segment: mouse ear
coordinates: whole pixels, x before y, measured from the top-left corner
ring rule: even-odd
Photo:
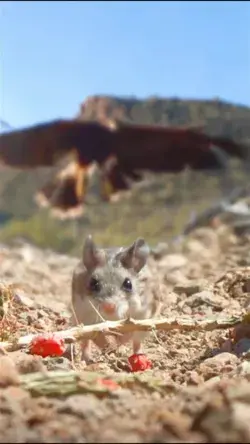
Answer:
[[[86,239],[83,248],[83,252],[82,257],[83,263],[87,270],[92,270],[98,266],[100,266],[104,265],[105,259],[104,251],[100,249],[97,248],[93,240],[91,235],[88,235]]]
[[[118,257],[121,263],[124,267],[128,269],[133,269],[137,274],[144,266],[148,258],[150,250],[146,242],[142,238],[138,238],[131,246],[119,253]]]

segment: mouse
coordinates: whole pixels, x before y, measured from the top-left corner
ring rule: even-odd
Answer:
[[[159,315],[160,307],[159,292],[152,289],[152,285],[148,285],[148,280],[152,277],[147,263],[150,252],[150,248],[143,238],[137,238],[129,247],[111,248],[99,248],[94,241],[92,235],[88,235],[84,243],[80,260],[73,272],[71,292],[71,324],[76,325],[82,323],[86,325],[92,325],[106,320],[115,321],[131,318],[136,319],[146,319]],[[149,332],[133,332],[116,336],[115,340],[118,346],[132,340],[134,354],[142,353],[142,343]],[[81,359],[87,363],[93,362],[91,351],[91,340],[82,340],[81,345]],[[99,334],[93,341],[101,350],[109,346],[106,335]]]

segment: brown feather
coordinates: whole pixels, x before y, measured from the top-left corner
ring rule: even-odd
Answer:
[[[84,122],[69,120],[57,120],[52,122],[37,125],[27,128],[6,133],[0,134],[0,163],[13,167],[20,168],[30,168],[53,165],[71,152],[76,152],[79,163],[88,164],[100,156],[101,159],[106,157],[107,138],[111,134],[111,130],[96,122]],[[103,151],[101,146],[102,142],[104,142]]]

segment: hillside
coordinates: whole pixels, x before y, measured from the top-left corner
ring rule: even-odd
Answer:
[[[242,105],[237,105],[225,102],[218,99],[210,100],[185,100],[176,98],[162,99],[156,97],[152,97],[144,100],[140,100],[136,98],[120,98],[100,96],[94,96],[86,99],[81,106],[77,118],[89,120],[101,120],[107,116],[129,121],[133,123],[150,124],[158,124],[166,126],[180,126],[189,125],[196,126],[200,125],[204,127],[205,132],[212,135],[227,136],[236,140],[250,140],[250,108]]]
[[[155,242],[163,236],[168,237],[178,233],[192,211],[202,209],[223,192],[219,184],[222,180],[215,175],[210,176],[200,173],[185,172],[177,175],[164,175],[153,177],[148,183],[133,190],[131,197],[120,203],[108,205],[97,200],[95,193],[91,192],[87,200],[91,203],[82,219],[78,224],[78,234],[83,235],[87,231],[91,230],[103,244],[110,243],[111,238],[119,243],[125,241],[129,241],[138,233],[148,237],[150,241]],[[227,136],[239,141],[250,142],[250,108],[225,102],[218,99],[210,100],[184,100],[176,98],[164,99],[153,97],[143,100],[135,98],[122,98],[99,96],[86,98],[75,117],[79,119],[90,120],[101,120],[107,117],[113,117],[135,123],[171,125],[202,126],[204,131],[213,135]],[[52,175],[54,171],[40,169],[30,173],[11,170],[1,171],[0,195],[0,202],[1,212],[13,218],[0,234],[5,239],[17,234],[30,237],[40,244],[47,243],[57,249],[62,249],[61,235],[66,240],[67,249],[75,249],[75,227],[72,233],[72,222],[59,222],[49,219],[46,212],[38,210],[33,200],[33,193],[38,188]],[[231,173],[232,187],[245,181],[245,173],[243,173],[239,162],[235,162]]]

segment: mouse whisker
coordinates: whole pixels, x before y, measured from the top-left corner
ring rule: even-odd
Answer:
[[[71,308],[72,314],[74,318],[76,325],[80,324],[80,323],[77,316],[76,312],[72,303],[72,300],[71,303]]]
[[[93,301],[88,300],[88,301],[96,313],[101,319],[103,322],[107,321],[101,314],[98,309],[99,307],[98,305],[98,308],[96,307],[95,306],[92,302]],[[112,331],[111,336],[123,336],[123,334],[119,332],[113,332]],[[100,320],[96,318],[96,321]]]
[[[96,314],[104,323],[106,320],[101,314],[98,309],[99,308],[96,308],[94,304],[93,304],[91,300],[88,299],[88,301],[93,309],[96,313]],[[98,318],[95,319],[98,320]]]

